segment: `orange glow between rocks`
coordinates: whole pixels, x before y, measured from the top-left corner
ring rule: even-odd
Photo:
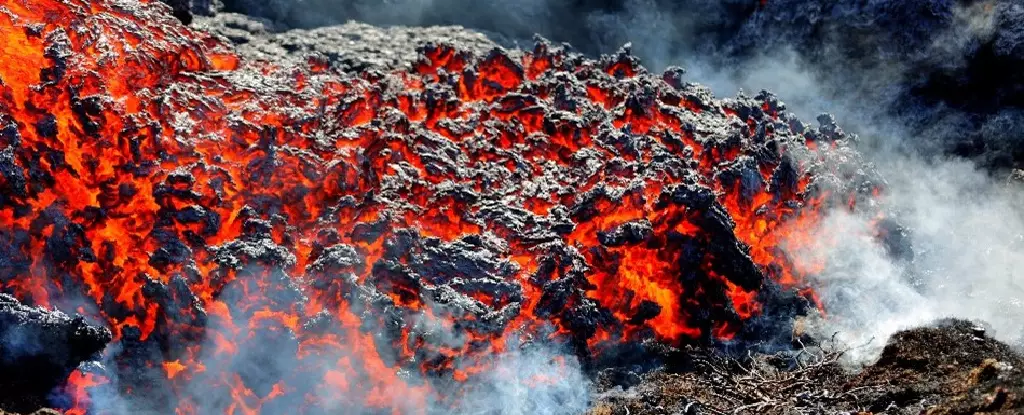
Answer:
[[[734,226],[728,230],[757,269],[783,288],[816,300],[807,279],[824,264],[794,264],[783,252],[783,244],[812,244],[799,236],[818,225],[826,196],[809,191],[809,172],[798,165],[799,180],[791,189],[768,186],[781,164],[774,161],[755,166],[763,186],[753,190],[725,184],[719,173],[751,156],[748,147],[719,142],[687,127],[696,114],[735,123],[748,141],[756,124],[725,104],[672,95],[661,80],[652,96],[641,99],[637,81],[647,73],[631,58],[574,64],[545,44],[521,56],[497,52],[478,58],[444,45],[425,48],[422,61],[408,72],[347,77],[314,58],[298,69],[242,60],[215,39],[163,18],[143,18],[111,1],[61,0],[17,0],[0,7],[0,127],[15,125],[20,144],[0,132],[0,150],[10,149],[21,173],[41,180],[21,187],[0,176],[0,187],[11,203],[0,204],[0,227],[29,235],[20,253],[31,261],[2,287],[37,305],[54,305],[77,289],[96,306],[84,311],[110,326],[118,341],[137,332],[139,342],[174,335],[207,340],[148,363],[162,370],[175,394],[202,376],[210,392],[230,397],[225,414],[256,414],[275,401],[298,394],[311,406],[330,394],[358,397],[366,407],[399,413],[439,398],[429,383],[408,382],[401,370],[463,383],[488,372],[492,356],[517,346],[511,340],[551,325],[550,338],[565,341],[574,335],[565,314],[541,315],[545,282],[532,279],[546,265],[559,277],[569,266],[541,256],[538,242],[510,236],[523,230],[481,220],[481,207],[462,198],[462,189],[504,192],[494,203],[519,205],[531,221],[546,220],[581,203],[583,195],[610,189],[591,203],[592,215],[570,211],[575,225],[557,238],[585,261],[582,296],[565,301],[564,309],[592,300],[616,319],[580,341],[590,352],[647,335],[669,344],[732,339],[745,321],[761,314],[760,281],[739,283],[721,272],[712,253],[690,262],[691,244],[704,245],[713,235],[701,216],[721,209]],[[508,281],[522,287],[520,309],[498,332],[473,329],[474,315],[454,315],[435,310],[417,283],[382,279],[374,271],[401,229],[446,243],[481,234],[505,238],[499,259],[511,269]],[[330,356],[331,366],[316,374],[326,392],[304,394],[284,378],[262,393],[247,385],[239,373],[212,373],[208,360],[240,355],[258,332],[288,333],[296,338],[298,360]],[[692,176],[602,167],[586,178],[555,177],[550,180],[571,192],[532,187],[528,193],[515,177],[542,177],[547,167],[570,168],[581,152],[595,152],[604,161],[654,163],[664,157],[646,148],[608,145],[610,133],[647,137],[677,155],[686,154]],[[448,330],[464,330],[454,344],[431,345],[403,325],[392,345],[362,328],[379,318],[355,305],[350,285],[369,284],[385,293],[381,300],[404,317],[418,316]],[[270,267],[227,263],[216,250],[250,236],[265,248],[282,247],[291,259],[279,272],[309,301],[280,304],[268,299],[281,283]],[[188,325],[191,303],[174,310],[154,299],[152,286],[186,285],[205,315],[205,328]],[[441,164],[420,149],[439,145],[467,166],[487,165],[510,180],[501,183]],[[641,242],[613,246],[602,243],[600,235],[639,221],[649,222],[652,234]],[[89,388],[106,380],[76,371],[67,382],[75,406],[65,413],[86,414]],[[328,246],[350,246],[363,262],[322,271],[312,268]],[[709,190],[715,201],[706,210],[671,201],[671,190],[686,185]],[[514,301],[498,293],[468,287],[464,297],[496,310]],[[680,275],[697,272],[724,295],[722,302],[702,289],[688,289]],[[731,317],[702,328],[692,312],[709,304]],[[43,262],[54,237],[70,240],[66,263]],[[304,324],[323,310],[333,318],[335,332],[316,332]],[[288,84],[289,88],[256,88],[242,78],[256,74]],[[199,414],[195,403],[184,397],[177,404],[178,414]],[[68,55],[58,60],[45,52],[58,41]],[[578,80],[576,91],[552,73]],[[594,122],[586,113],[614,114]],[[173,244],[179,251],[157,256]],[[655,316],[635,317],[656,307]],[[144,1],[141,9],[164,7]]]

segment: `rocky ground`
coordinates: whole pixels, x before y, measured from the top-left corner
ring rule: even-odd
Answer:
[[[684,350],[686,363],[675,369],[635,374],[626,370],[607,371],[599,376],[598,389],[590,415],[649,414],[819,414],[824,413],[919,414],[1024,413],[1024,358],[1004,344],[978,333],[970,322],[949,320],[930,327],[904,331],[892,337],[878,362],[857,372],[843,366],[840,349],[818,349],[793,355],[763,355],[740,360],[700,350]],[[291,59],[314,52],[327,57],[338,69],[348,71],[403,68],[415,59],[417,45],[424,42],[456,42],[477,51],[525,43],[492,33],[488,35],[459,26],[415,27],[381,27],[355,22],[310,29],[275,30],[272,22],[242,15],[225,13],[197,19],[196,25],[230,40],[241,54],[258,59]]]
[[[808,112],[835,111],[842,125],[863,124],[865,140],[884,146],[898,140],[908,151],[965,157],[1000,173],[1024,166],[1024,111],[1024,4],[1015,0],[880,0],[853,2],[837,0],[556,0],[511,2],[498,0],[242,0],[162,0],[174,5],[184,19],[223,12],[235,12],[255,16],[280,31],[290,28],[317,28],[313,34],[351,30],[336,26],[353,19],[381,26],[465,26],[495,39],[528,40],[536,32],[558,42],[570,42],[587,54],[611,53],[627,42],[634,42],[634,51],[651,68],[677,64],[703,72],[703,84],[717,78],[722,85],[773,90],[792,106],[802,100]]]
[[[36,408],[46,403],[48,392],[61,385],[71,372],[83,362],[93,359],[110,341],[113,336],[108,329],[87,323],[81,316],[71,316],[59,311],[27,306],[8,294],[0,293],[0,374],[16,374],[12,376],[0,376],[0,408],[21,410]]]

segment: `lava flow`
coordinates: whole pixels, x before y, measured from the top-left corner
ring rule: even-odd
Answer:
[[[717,101],[702,87],[682,81],[681,69],[652,76],[627,52],[594,61],[540,42],[531,53],[496,51],[478,58],[448,45],[424,45],[420,62],[407,72],[342,74],[314,55],[303,68],[243,61],[217,40],[178,24],[161,3],[108,0],[13,0],[0,7],[0,284],[23,302],[80,312],[110,326],[115,340],[104,357],[105,370],[72,375],[68,413],[102,412],[84,391],[110,383],[139,411],[174,407],[178,414],[324,413],[341,408],[406,413],[459,404],[460,386],[489,371],[497,355],[541,341],[562,346],[586,363],[599,361],[621,345],[652,340],[671,345],[756,342],[777,335],[778,323],[816,306],[808,281],[814,266],[797,266],[781,248],[815,225],[825,206],[869,197],[873,189],[840,131],[826,119],[819,128],[804,127],[771,94]]]

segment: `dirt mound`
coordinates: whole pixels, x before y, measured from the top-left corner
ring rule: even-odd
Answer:
[[[629,414],[720,414],[729,413],[776,414],[867,413],[906,414],[954,414],[993,413],[1014,414],[1024,412],[1024,358],[1004,344],[989,338],[972,323],[961,320],[945,320],[928,327],[899,332],[892,337],[877,362],[857,373],[848,373],[838,361],[842,351],[825,348],[784,355],[761,355],[739,360],[692,350],[684,352],[692,359],[690,370],[672,372],[660,371],[631,377],[609,372],[604,375],[599,394],[589,414],[596,415]]]

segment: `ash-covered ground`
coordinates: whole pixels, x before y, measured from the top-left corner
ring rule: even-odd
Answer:
[[[380,27],[353,21],[339,25],[310,29],[276,30],[272,22],[236,13],[221,13],[211,17],[200,17],[195,20],[194,26],[225,38],[235,45],[235,51],[250,59],[274,61],[300,61],[312,54],[319,54],[328,59],[336,68],[348,72],[362,71],[370,69],[387,70],[409,68],[417,59],[418,53],[416,49],[425,42],[455,44],[483,56],[498,44],[482,33],[457,26],[411,27]]]

